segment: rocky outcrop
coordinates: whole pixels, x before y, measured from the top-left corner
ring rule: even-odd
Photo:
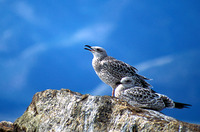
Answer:
[[[8,121],[1,121],[0,124],[0,132],[13,132],[13,127],[14,129],[13,123]]]
[[[85,95],[65,89],[59,90],[48,90],[41,92],[36,93],[33,98],[32,102],[23,115],[14,122],[14,131],[23,132],[21,131],[32,132],[69,132],[74,131],[79,132],[83,131],[92,132],[100,132],[104,131],[115,132],[128,131],[132,132],[141,131],[168,131],[172,132],[183,131],[200,131],[200,125],[192,124],[180,121],[156,111],[150,110],[141,109],[136,107],[131,106],[125,102],[116,98],[108,96],[92,96],[87,94]]]

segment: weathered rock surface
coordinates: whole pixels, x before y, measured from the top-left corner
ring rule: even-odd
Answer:
[[[154,132],[155,131],[168,131],[172,132],[189,131],[200,131],[200,125],[192,124],[180,121],[173,118],[152,110],[147,110],[134,107],[130,106],[125,102],[113,97],[107,96],[99,96],[83,95],[79,93],[73,92],[67,89],[62,89],[60,90],[48,90],[41,92],[36,93],[33,98],[32,102],[23,115],[14,122],[14,131],[20,132],[24,131],[29,132],[69,132],[73,131],[78,132],[84,131],[91,132],[100,132],[105,131],[112,132],[131,131],[129,132],[143,131],[147,132],[148,131]]]
[[[5,121],[1,121],[0,124],[0,132],[12,132],[14,127],[12,122]]]

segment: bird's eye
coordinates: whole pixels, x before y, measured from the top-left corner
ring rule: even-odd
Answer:
[[[131,82],[131,80],[127,80],[124,82],[129,83]]]
[[[97,49],[98,52],[102,52],[102,50],[101,49]]]

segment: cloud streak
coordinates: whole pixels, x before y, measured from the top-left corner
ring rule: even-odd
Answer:
[[[49,25],[49,21],[47,21],[47,19],[43,16],[42,18],[31,5],[26,2],[21,2],[23,1],[15,3],[14,13],[15,13],[20,17],[32,24],[37,25],[41,26],[39,27],[43,27],[43,28],[48,26]]]
[[[75,33],[72,37],[72,40],[77,41],[83,41],[85,40],[90,41],[88,40],[96,41],[101,40],[101,41],[105,40],[108,35],[112,30],[112,26],[113,27],[111,24],[105,23],[103,24],[95,24],[95,25],[84,28]]]
[[[90,43],[90,42],[101,43],[101,45],[105,44],[109,36],[115,29],[118,24],[117,23],[117,22],[120,18],[124,8],[129,4],[129,0],[125,0],[121,1],[122,0],[118,0],[116,1],[109,1],[105,2],[104,8],[105,11],[109,11],[110,12],[103,12],[99,14],[97,20],[93,24],[89,24],[89,26],[86,26],[82,28],[75,32],[74,33],[72,36],[68,37],[61,42],[63,46],[70,46],[78,44],[82,44],[81,45],[85,42]],[[110,9],[111,8],[113,9],[111,12]],[[116,8],[113,8],[114,7]]]
[[[29,73],[31,68],[33,67],[36,62],[37,56],[38,58],[39,53],[40,53],[47,49],[46,48],[43,44],[35,44],[35,45],[26,49],[17,57],[13,59],[13,58],[2,63],[2,68],[5,69],[3,73],[1,74],[3,75],[5,80],[4,85],[5,86],[9,88],[10,87],[15,89],[11,89],[14,90],[19,89],[26,85],[26,81],[28,74]]]
[[[73,46],[77,44],[83,44],[85,42],[90,42],[92,41],[98,43],[105,43],[106,40],[109,35],[110,35],[114,28],[114,24],[108,23],[98,23],[88,26],[82,28],[72,34],[71,36],[67,37],[67,39],[60,39],[62,40],[61,42],[62,46]]]
[[[23,18],[28,21],[32,23],[33,22],[37,21],[37,18],[33,9],[31,6],[24,2],[20,2],[16,3],[16,13]]]
[[[8,48],[7,41],[9,41],[9,38],[10,40],[13,35],[13,31],[9,29],[8,29],[6,30],[1,34],[0,41],[0,51],[8,51]]]
[[[89,94],[94,95],[104,95],[104,94],[107,90],[108,88],[109,90],[109,86],[104,83],[101,83]]]
[[[173,61],[173,57],[170,55],[162,57],[147,61],[141,63],[135,66],[140,71],[144,71],[154,67],[162,66],[166,64],[171,63]]]

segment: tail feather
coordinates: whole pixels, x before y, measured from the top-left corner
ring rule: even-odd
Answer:
[[[175,106],[175,108],[181,109],[186,108],[188,108],[193,105],[187,104],[176,102],[174,102]]]

